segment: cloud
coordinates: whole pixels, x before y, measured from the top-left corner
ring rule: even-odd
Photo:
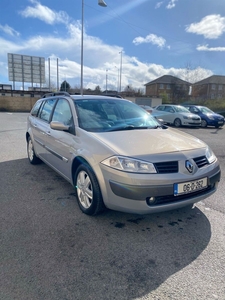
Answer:
[[[166,7],[167,9],[171,9],[175,7],[176,6],[176,2],[179,0],[171,0]]]
[[[161,2],[157,2],[155,6],[155,9],[157,9],[161,7],[163,3],[163,1]]]
[[[135,45],[139,45],[145,43],[150,43],[157,46],[157,47],[161,48],[161,49],[165,47],[166,43],[166,40],[165,39],[154,34],[150,34],[145,37],[146,38],[140,37],[136,37],[133,41],[133,42]]]
[[[222,35],[225,31],[225,18],[220,16],[219,14],[217,15],[209,15],[203,18],[200,22],[196,23],[193,23],[187,26],[186,27],[186,32],[193,33],[200,35],[203,35],[205,38],[210,39],[216,39]]]
[[[225,47],[208,47],[208,45],[198,45],[196,49],[199,51],[206,51],[221,52],[225,52]]]
[[[11,27],[7,25],[7,24],[3,26],[3,25],[0,24],[0,30],[1,30],[7,34],[13,36],[18,36],[21,34],[15,30]]]
[[[35,5],[33,7],[29,6],[24,10],[19,12],[22,16],[26,18],[30,17],[31,18],[35,18],[39,19],[44,22],[51,25],[55,23],[61,23],[68,24],[69,20],[69,17],[66,12],[62,11],[56,12],[34,0],[30,0],[31,3]]]

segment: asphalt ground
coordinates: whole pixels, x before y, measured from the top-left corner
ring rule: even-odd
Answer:
[[[0,300],[73,300],[86,299],[97,300],[116,299],[199,300],[225,300],[225,195],[224,179],[225,159],[225,129],[217,129],[213,128],[201,129],[182,128],[181,130],[192,134],[208,143],[216,154],[221,164],[222,176],[218,191],[212,196],[196,205],[194,209],[187,208],[153,215],[142,216],[117,212],[109,210],[98,216],[92,217],[82,214],[75,199],[73,187],[45,164],[33,166],[27,160],[25,136],[27,113],[0,113],[0,256]]]

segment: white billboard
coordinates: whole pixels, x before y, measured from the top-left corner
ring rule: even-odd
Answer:
[[[8,70],[9,80],[15,82],[28,82],[33,84],[34,83],[39,83],[40,85],[45,83],[45,59],[44,57],[40,57],[24,55],[14,54],[8,53]]]

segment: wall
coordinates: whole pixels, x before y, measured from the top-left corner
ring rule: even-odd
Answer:
[[[0,93],[0,111],[19,112],[29,112],[37,100],[41,98],[41,95],[34,95],[34,97],[32,97],[28,94],[24,94],[24,96],[20,96],[20,94],[15,94],[12,96],[9,94],[1,95]],[[151,106],[155,106],[161,104],[163,99],[159,98],[150,98],[142,97],[138,98],[132,97],[126,97],[126,99],[138,104],[142,104]]]
[[[30,97],[30,95],[26,95],[22,96],[18,95],[14,95],[13,97],[9,95],[4,95],[6,96],[0,95],[0,111],[19,112],[29,112],[33,106],[36,101],[42,97]]]

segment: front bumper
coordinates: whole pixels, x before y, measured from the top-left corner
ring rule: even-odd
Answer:
[[[208,186],[204,189],[191,193],[174,196],[174,184],[188,181],[188,178],[179,179],[179,173],[173,178],[166,176],[160,180],[152,181],[154,180],[138,180],[137,177],[130,180],[116,176],[111,177],[104,174],[106,190],[106,193],[103,193],[103,198],[105,203],[108,208],[131,213],[144,214],[160,212],[183,207],[200,201],[210,196],[216,191],[221,174],[219,164],[216,164],[207,174],[202,171],[198,176],[190,180],[195,180],[207,176],[208,180]]]

